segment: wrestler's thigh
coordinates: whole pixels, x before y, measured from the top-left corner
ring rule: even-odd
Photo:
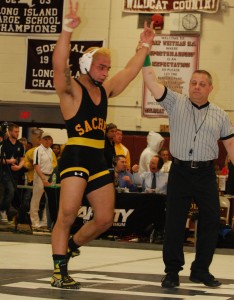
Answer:
[[[114,209],[115,205],[115,194],[114,190],[113,183],[109,183],[109,184],[103,186],[87,194],[87,198],[94,211],[95,218],[97,218],[106,216],[113,216]]]
[[[87,183],[83,178],[75,177],[67,177],[69,178],[64,178],[61,182],[60,196],[59,207],[59,214],[66,215],[73,215],[71,214],[77,215],[79,209],[82,203],[83,196]]]

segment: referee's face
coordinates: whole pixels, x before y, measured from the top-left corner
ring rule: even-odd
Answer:
[[[213,88],[212,84],[210,84],[209,80],[206,74],[194,73],[190,81],[189,88],[189,96],[191,101],[196,104],[200,106],[206,103],[208,100],[209,95]]]

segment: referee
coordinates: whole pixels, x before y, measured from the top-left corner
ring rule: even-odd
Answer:
[[[170,125],[170,151],[173,157],[173,161],[170,170],[168,184],[165,233],[165,237],[163,249],[163,257],[166,275],[162,280],[162,288],[173,288],[180,285],[179,277],[178,273],[183,269],[184,259],[183,247],[186,221],[192,200],[197,204],[199,211],[195,261],[194,259],[191,266],[190,281],[197,283],[202,283],[210,287],[217,287],[222,284],[210,274],[209,269],[215,250],[219,231],[220,213],[219,198],[213,161],[218,158],[218,140],[221,139],[233,164],[234,162],[234,129],[226,113],[221,109],[208,101],[209,95],[213,89],[212,78],[208,72],[203,70],[196,70],[192,75],[189,86],[189,97],[173,91],[157,82],[156,76],[150,64],[149,56],[147,56],[144,64],[143,75],[147,86],[156,100],[168,113]]]

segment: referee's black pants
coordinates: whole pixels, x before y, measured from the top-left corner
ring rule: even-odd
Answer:
[[[220,206],[215,171],[213,165],[207,167],[195,169],[179,165],[172,164],[169,175],[166,213],[165,236],[163,250],[163,258],[165,266],[165,272],[178,272],[183,269],[184,261],[183,245],[184,243],[186,222],[192,201],[196,203],[199,209],[196,248],[196,255],[190,270],[197,272],[209,272],[209,267],[212,261],[213,255],[216,247],[219,230],[220,214]]]

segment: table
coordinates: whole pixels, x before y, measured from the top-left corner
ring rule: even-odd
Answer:
[[[166,196],[164,195],[152,193],[140,193],[116,193],[116,201],[113,225],[106,233],[107,234],[125,235],[130,234],[143,234],[151,224],[156,224],[157,227],[164,227],[165,207]],[[44,187],[47,195],[52,224],[56,222],[59,205],[59,196],[60,190],[59,186],[52,186],[48,187]],[[86,198],[84,196],[82,204],[78,212],[76,220],[72,227],[72,232],[76,231],[86,222],[90,221],[93,217],[93,212]]]
[[[15,231],[17,231],[18,224],[27,224],[29,225],[31,230],[32,230],[31,226],[30,215],[29,217],[30,204],[32,193],[33,186],[27,185],[17,185],[17,190],[15,200],[15,204],[17,208],[18,212],[18,214],[15,220]]]

